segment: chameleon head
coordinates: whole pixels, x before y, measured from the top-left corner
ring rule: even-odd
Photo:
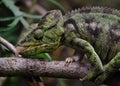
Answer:
[[[40,53],[53,51],[54,49],[58,48],[59,44],[60,46],[60,41],[62,36],[64,32],[63,23],[63,17],[61,11],[57,10],[53,10],[48,12],[41,18],[41,19],[39,23],[30,31],[28,33],[19,43],[20,48],[21,47],[24,47],[24,49],[20,49],[22,50],[18,52],[23,55],[25,54],[28,55],[32,54],[31,55]],[[29,52],[31,53],[28,53]]]

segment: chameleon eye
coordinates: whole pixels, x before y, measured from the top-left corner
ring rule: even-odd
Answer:
[[[38,40],[42,39],[43,35],[43,31],[40,29],[38,29],[34,31],[34,37],[37,41]]]

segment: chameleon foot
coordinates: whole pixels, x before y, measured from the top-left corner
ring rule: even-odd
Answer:
[[[84,78],[80,78],[79,80],[81,81],[85,81],[87,77],[86,75]]]
[[[100,84],[101,84],[106,80],[107,76],[105,73],[103,73],[97,77],[95,81],[95,83]]]
[[[91,71],[83,78],[79,80],[83,81],[88,80],[92,80],[94,78],[95,74],[93,71]]]
[[[67,65],[73,62],[78,62],[80,58],[77,56],[74,56],[72,57],[65,58],[67,59],[65,61]]]
[[[65,62],[69,64],[73,62],[75,60],[73,58],[69,57],[67,58],[66,58]]]
[[[68,65],[74,61],[73,58],[69,57],[65,59],[65,65]]]

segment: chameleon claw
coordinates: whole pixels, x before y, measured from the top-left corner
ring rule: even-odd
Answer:
[[[87,76],[84,77],[79,79],[81,81],[83,81],[87,79]]]
[[[65,65],[68,65],[73,62],[73,58],[69,57],[65,59]]]
[[[67,58],[66,58],[65,62],[68,63],[72,63],[73,62],[73,58],[69,57]]]

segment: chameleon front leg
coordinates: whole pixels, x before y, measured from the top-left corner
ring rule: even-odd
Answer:
[[[116,72],[114,71],[117,71],[120,67],[120,52],[117,53],[117,54],[109,63],[104,66],[104,72],[100,75],[98,76],[95,82],[97,83],[101,83],[105,81],[107,79],[112,75]]]
[[[92,71],[90,71],[84,79],[86,80],[87,79],[88,80],[94,77],[101,72],[103,71],[103,66],[101,61],[99,57],[90,43],[82,39],[78,38],[72,38],[69,45],[70,46],[74,47],[73,48],[78,50],[82,48],[87,54],[88,56],[89,54],[89,61],[93,67]],[[99,70],[99,73],[98,72]]]

